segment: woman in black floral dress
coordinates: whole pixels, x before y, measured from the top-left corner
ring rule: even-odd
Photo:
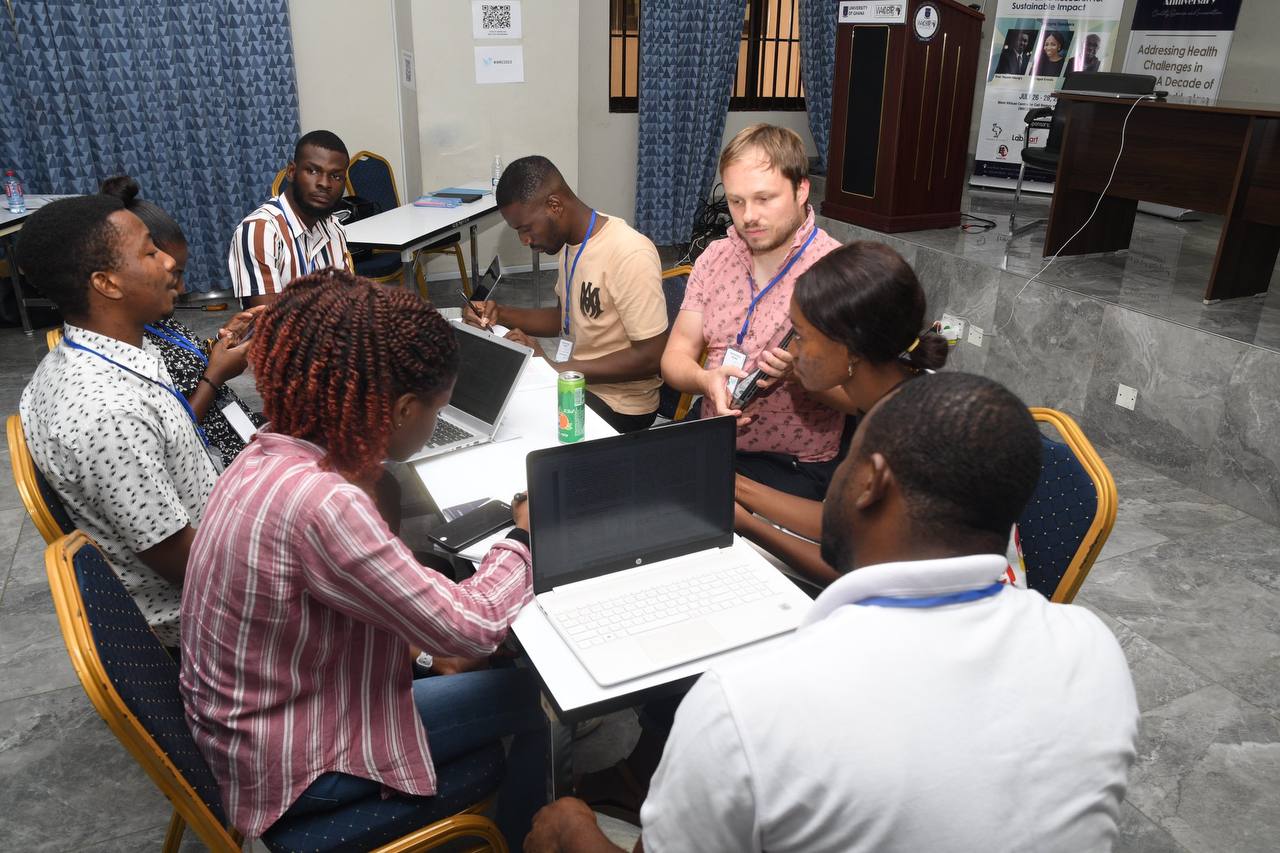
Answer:
[[[245,446],[246,441],[223,412],[229,406],[237,406],[255,429],[266,422],[260,413],[252,411],[225,383],[245,370],[248,344],[237,342],[233,335],[220,340],[199,340],[192,330],[172,316],[147,327],[146,337],[158,347],[171,378],[178,390],[188,399],[196,413],[211,445],[220,452],[224,466],[229,465]],[[165,211],[153,203],[137,198],[139,186],[131,177],[119,176],[105,180],[100,191],[121,199],[128,210],[138,216],[148,226],[157,247],[174,258],[176,275],[182,292],[182,275],[188,259],[188,248],[185,236],[180,227]]]

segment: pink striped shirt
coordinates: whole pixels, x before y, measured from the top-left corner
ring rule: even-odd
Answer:
[[[193,545],[183,591],[181,685],[189,726],[219,785],[230,823],[249,837],[260,836],[323,772],[338,771],[374,780],[409,794],[432,795],[437,783],[425,732],[412,699],[409,645],[437,654],[480,656],[494,651],[522,606],[532,598],[529,551],[524,544],[507,538],[493,547],[474,576],[459,585],[420,565],[381,519],[370,496],[338,474],[321,467],[322,449],[309,442],[264,430],[217,480]]]

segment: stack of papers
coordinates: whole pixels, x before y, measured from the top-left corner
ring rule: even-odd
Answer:
[[[455,198],[438,198],[431,195],[424,195],[414,201],[414,206],[436,208],[456,208],[461,204],[460,200]]]

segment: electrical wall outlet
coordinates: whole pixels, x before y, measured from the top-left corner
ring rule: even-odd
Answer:
[[[1123,384],[1119,384],[1115,404],[1129,410],[1134,410],[1136,405],[1137,393],[1136,389]]]
[[[969,343],[979,347],[983,345],[985,334],[983,329],[971,324],[969,330],[967,339]]]
[[[964,339],[965,325],[965,321],[957,316],[943,313],[941,320],[942,328],[942,333],[947,339],[949,344],[954,345]]]

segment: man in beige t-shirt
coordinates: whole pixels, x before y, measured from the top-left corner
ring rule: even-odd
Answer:
[[[522,309],[489,301],[473,304],[476,314],[464,313],[468,321],[481,326],[504,325],[512,328],[507,337],[530,346],[538,354],[543,350],[531,337],[559,337],[559,346],[551,358],[560,371],[577,370],[587,377],[587,404],[619,433],[645,429],[653,423],[658,405],[659,365],[667,336],[667,320],[658,253],[652,242],[619,218],[595,211],[576,197],[554,165],[546,157],[532,156],[513,161],[502,174],[495,194],[500,213],[527,246],[549,255],[560,253],[556,308]]]

